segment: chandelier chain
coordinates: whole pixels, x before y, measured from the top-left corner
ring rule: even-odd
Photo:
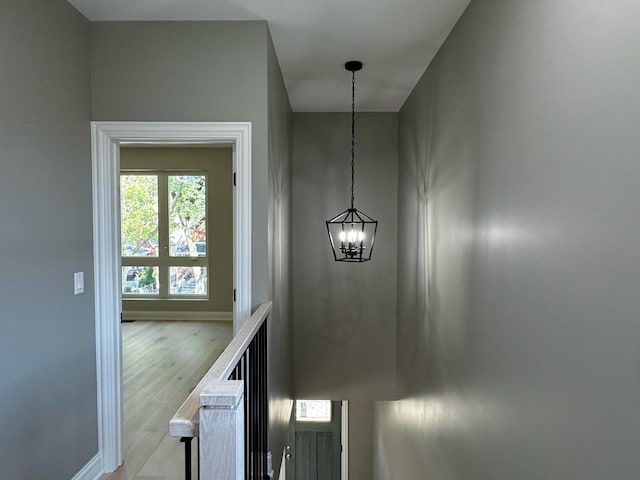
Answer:
[[[349,208],[331,219],[326,221],[326,225],[334,260],[338,262],[357,263],[368,262],[371,258],[378,225],[378,221],[359,211],[355,207],[355,133],[356,110],[355,91],[356,87],[355,72],[361,70],[363,66],[362,62],[353,60],[345,63],[345,70],[352,72],[351,136],[351,204]]]
[[[354,207],[354,193],[355,171],[354,165],[355,155],[355,71],[352,71],[352,106],[351,129],[351,191],[351,209],[355,208]]]

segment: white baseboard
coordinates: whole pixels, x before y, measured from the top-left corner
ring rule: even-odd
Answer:
[[[145,320],[170,321],[233,321],[233,312],[204,312],[182,311],[122,311],[122,319],[125,321]]]
[[[98,480],[104,472],[102,466],[102,456],[99,451],[71,480]]]

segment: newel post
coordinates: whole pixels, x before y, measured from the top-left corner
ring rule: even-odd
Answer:
[[[243,381],[231,380],[210,385],[204,388],[200,395],[199,432],[200,480],[243,480],[245,473],[244,444],[244,388]]]

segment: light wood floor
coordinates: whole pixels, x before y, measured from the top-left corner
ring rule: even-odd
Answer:
[[[184,445],[176,438],[168,436],[168,422],[180,405],[225,348],[232,336],[232,322],[159,322],[137,321],[132,323],[123,323],[123,432],[124,464],[114,473],[103,475],[101,480],[184,480]],[[197,455],[197,444],[194,440],[192,448],[194,472]]]

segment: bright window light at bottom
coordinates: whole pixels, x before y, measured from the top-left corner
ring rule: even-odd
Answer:
[[[331,422],[331,400],[296,400],[296,421],[301,422]]]

